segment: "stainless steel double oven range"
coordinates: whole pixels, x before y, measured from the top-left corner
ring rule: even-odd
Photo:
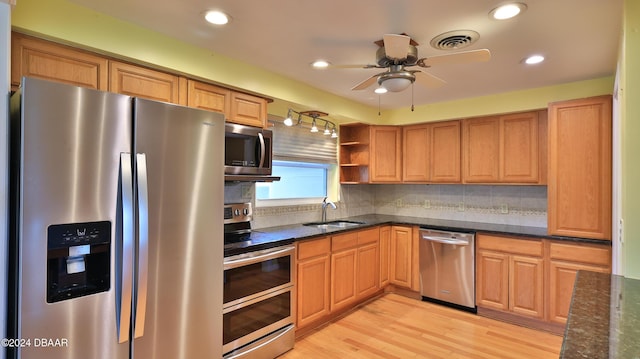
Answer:
[[[225,252],[224,265],[223,346],[224,358],[273,358],[292,348],[294,344],[294,297],[294,246],[292,241],[276,241],[267,234],[251,230],[252,207],[250,203],[228,204],[224,207]]]

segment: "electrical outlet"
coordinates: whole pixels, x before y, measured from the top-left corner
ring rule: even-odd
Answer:
[[[624,243],[623,238],[623,232],[624,234],[623,227],[623,220],[621,217],[619,220],[618,236],[618,240],[620,244]]]
[[[403,206],[403,202],[402,199],[397,199],[396,202],[396,207],[400,208],[401,207]]]
[[[460,212],[464,212],[465,210],[464,202],[460,202],[459,201],[457,210]]]
[[[427,209],[431,208],[431,205],[430,200],[426,199],[428,200],[424,200],[423,207],[423,208]]]
[[[507,204],[501,204],[500,207],[500,213],[503,214],[508,214],[509,211],[508,206]]]

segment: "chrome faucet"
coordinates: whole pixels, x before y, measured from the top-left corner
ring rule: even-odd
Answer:
[[[322,204],[322,222],[326,222],[326,207],[330,205],[334,210],[337,209],[336,205],[332,201],[328,200],[328,197],[324,197]]]

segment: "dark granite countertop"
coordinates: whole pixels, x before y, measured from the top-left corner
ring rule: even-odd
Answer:
[[[618,359],[635,358],[640,358],[640,280],[631,279],[620,276],[586,271],[579,271],[577,276],[560,356],[563,359],[586,358],[614,358]]]
[[[610,241],[595,240],[553,236],[548,235],[546,228],[496,224],[415,217],[372,214],[351,217],[340,219],[364,223],[359,225],[345,228],[320,228],[298,224],[255,229],[246,241],[233,244],[225,247],[225,256],[246,252],[250,248],[254,250],[259,250],[277,246],[296,241],[350,230],[359,229],[386,224],[415,225],[427,228],[463,232],[478,232],[543,238],[610,245]]]

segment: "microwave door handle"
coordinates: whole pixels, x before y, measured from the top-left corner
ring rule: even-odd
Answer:
[[[146,154],[136,154],[138,215],[138,259],[137,282],[137,293],[136,297],[134,338],[138,338],[144,335],[148,285],[148,267],[149,245],[149,209],[148,186],[148,179]]]
[[[265,140],[263,135],[261,134],[263,133],[258,132],[258,136],[260,144],[260,161],[258,167],[259,168],[263,168],[265,159],[265,154],[266,150],[265,145]]]
[[[132,165],[130,153],[121,153],[120,158],[120,180],[119,199],[121,210],[119,215],[121,222],[121,238],[117,239],[122,241],[118,246],[118,254],[119,263],[116,276],[116,317],[118,340],[120,344],[128,341],[129,337],[131,321],[133,275],[134,251],[134,216],[133,183]]]

